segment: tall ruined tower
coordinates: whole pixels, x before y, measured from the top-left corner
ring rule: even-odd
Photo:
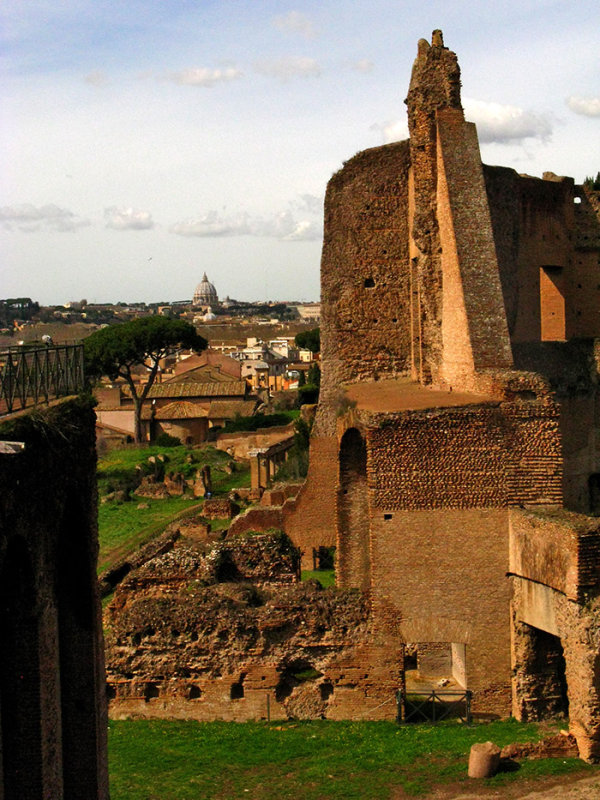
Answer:
[[[460,95],[460,70],[456,54],[444,46],[442,32],[434,30],[431,45],[424,38],[418,41],[418,54],[413,66],[407,100],[410,143],[412,205],[413,211],[410,254],[411,262],[411,328],[413,377],[426,382],[436,379],[442,352],[441,319],[442,299],[441,246],[436,204],[437,184],[437,111],[443,109],[455,109],[460,118],[464,119]]]

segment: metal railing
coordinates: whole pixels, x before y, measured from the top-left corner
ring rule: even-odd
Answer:
[[[0,350],[0,415],[8,414],[43,403],[47,403],[56,398],[81,392],[85,387],[84,375],[83,344],[70,344],[68,345],[24,345]]]
[[[432,689],[428,694],[407,692],[401,690],[397,692],[397,722],[407,723],[426,722],[434,724],[448,718],[459,719],[468,725],[472,724],[471,701],[473,693],[469,690],[447,691],[439,691]]]

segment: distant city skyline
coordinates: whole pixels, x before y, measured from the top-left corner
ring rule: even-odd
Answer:
[[[87,298],[89,302],[175,301],[190,297],[205,271],[221,295],[243,300],[318,300],[323,198],[328,178],[359,150],[407,137],[404,102],[419,38],[430,38],[433,28],[442,28],[446,45],[457,53],[462,71],[465,117],[477,123],[484,162],[539,176],[548,169],[581,180],[600,171],[600,96],[596,38],[600,17],[597,0],[507,0],[501,4],[460,0],[434,0],[425,6],[415,0],[329,0],[289,3],[278,0],[166,0],[162,2],[95,0],[14,0],[0,10],[3,118],[0,205],[0,297],[29,296],[46,305]]]

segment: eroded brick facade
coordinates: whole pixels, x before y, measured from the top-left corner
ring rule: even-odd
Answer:
[[[238,537],[204,549],[183,537],[171,551],[148,562],[121,583],[105,613],[108,682],[111,716],[171,717],[239,721],[263,719],[312,718],[348,719],[360,714],[370,719],[385,718],[390,704],[394,709],[394,691],[402,682],[402,651],[390,649],[386,640],[371,630],[369,606],[364,594],[353,591],[324,590],[314,583],[298,583],[299,554],[287,537],[269,534]]]
[[[436,30],[430,43],[420,40],[407,99],[410,140],[357,154],[331,180],[326,194],[322,279],[322,387],[311,452],[336,441],[337,465],[321,472],[318,486],[308,479],[305,493],[319,491],[319,503],[336,506],[337,584],[369,592],[374,630],[424,663],[428,652],[439,652],[453,680],[472,691],[475,711],[525,717],[569,710],[573,729],[584,757],[600,756],[596,617],[587,607],[597,593],[600,536],[597,525],[550,515],[600,510],[597,391],[599,362],[593,337],[600,335],[600,222],[598,193],[546,172],[542,180],[481,163],[475,126],[463,119],[458,61]],[[535,526],[520,510],[540,511]]]

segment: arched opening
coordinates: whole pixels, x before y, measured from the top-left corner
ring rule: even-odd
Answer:
[[[9,542],[0,575],[0,704],[4,793],[5,800],[21,800],[28,797],[41,797],[43,793],[41,707],[40,684],[39,636],[36,608],[35,584],[31,562],[26,544],[21,538],[15,538]]]
[[[366,446],[363,438],[357,428],[351,428],[344,433],[340,444],[339,463],[338,520],[338,579],[341,586],[368,589],[370,584],[370,561],[369,528],[366,464]]]

